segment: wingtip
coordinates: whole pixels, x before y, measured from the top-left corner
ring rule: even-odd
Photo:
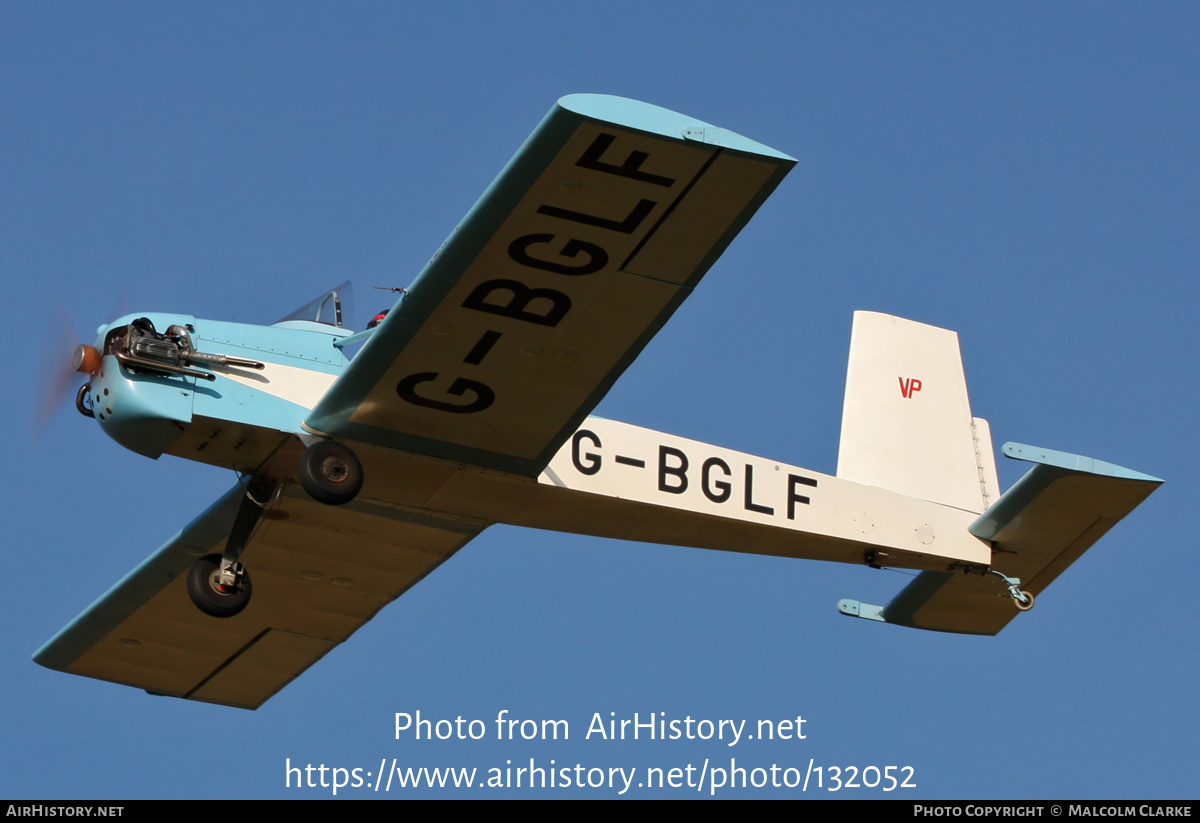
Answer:
[[[1161,486],[1163,479],[1114,464],[1080,455],[1008,441],[1003,445],[1002,451],[1005,456],[1013,459],[1098,475],[1153,483]]]

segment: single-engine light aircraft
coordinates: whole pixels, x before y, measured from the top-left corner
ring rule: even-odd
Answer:
[[[1003,453],[1034,465],[1018,483],[1001,495],[989,426],[971,413],[956,333],[887,315],[860,311],[854,317],[836,476],[588,415],[797,161],[727,130],[644,103],[599,94],[562,97],[379,324],[356,334],[341,327],[339,294],[330,291],[307,316],[263,327],[151,311],[117,318],[77,349],[75,367],[87,377],[75,405],[118,443],[151,459],[166,454],[233,469],[240,482],[43,646],[33,659],[50,668],[195,700],[255,709],[494,522],[674,545],[917,570],[921,573],[885,607],[842,599],[843,615],[935,631],[994,635],[1162,482],[1153,477],[1081,456],[1009,443]]]

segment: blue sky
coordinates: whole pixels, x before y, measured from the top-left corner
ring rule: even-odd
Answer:
[[[331,790],[286,788],[285,763],[376,770],[383,759],[425,767],[575,767],[794,766],[912,766],[917,789],[813,792],[806,796],[942,798],[1197,797],[1197,617],[1187,531],[1195,518],[1199,220],[1200,14],[1192,4],[1036,4],[546,3],[409,4],[7,4],[0,12],[0,261],[12,310],[3,334],[6,368],[8,583],[0,652],[0,795],[8,797],[326,797]],[[67,317],[81,335],[124,311],[178,311],[215,319],[269,323],[339,281],[355,281],[357,325],[389,301],[371,286],[405,286],[558,97],[579,91],[636,97],[733,130],[799,158],[799,164],[597,410],[598,414],[830,473],[834,472],[851,313],[880,310],[959,330],[974,412],[990,420],[994,436],[1098,457],[1168,481],[995,639],[925,633],[839,617],[838,598],[884,603],[908,581],[898,573],[493,527],[256,713],[161,698],[36,667],[29,654],[232,484],[229,473],[168,457],[154,463],[122,449],[65,406],[30,444],[29,412],[56,323]],[[593,714],[720,720],[806,718],[804,741],[585,741]],[[437,719],[567,719],[570,741],[396,741],[395,712]],[[606,789],[538,789],[533,797],[615,796]],[[635,796],[694,797],[695,789],[631,789]],[[797,791],[749,788],[717,796],[799,796]],[[1001,459],[1006,488],[1024,468]],[[490,791],[445,789],[434,796],[487,796]]]

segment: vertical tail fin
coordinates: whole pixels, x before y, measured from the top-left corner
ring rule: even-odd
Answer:
[[[999,488],[988,422],[972,417],[957,336],[955,332],[880,313],[860,311],[854,315],[838,460],[837,477],[980,513],[999,497]]]

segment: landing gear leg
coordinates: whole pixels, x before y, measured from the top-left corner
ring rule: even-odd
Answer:
[[[188,593],[196,607],[210,616],[224,618],[239,614],[249,602],[251,591],[250,575],[239,559],[266,505],[272,498],[277,487],[275,482],[266,478],[252,478],[242,499],[222,555],[212,554],[202,557],[195,562],[187,578]]]

